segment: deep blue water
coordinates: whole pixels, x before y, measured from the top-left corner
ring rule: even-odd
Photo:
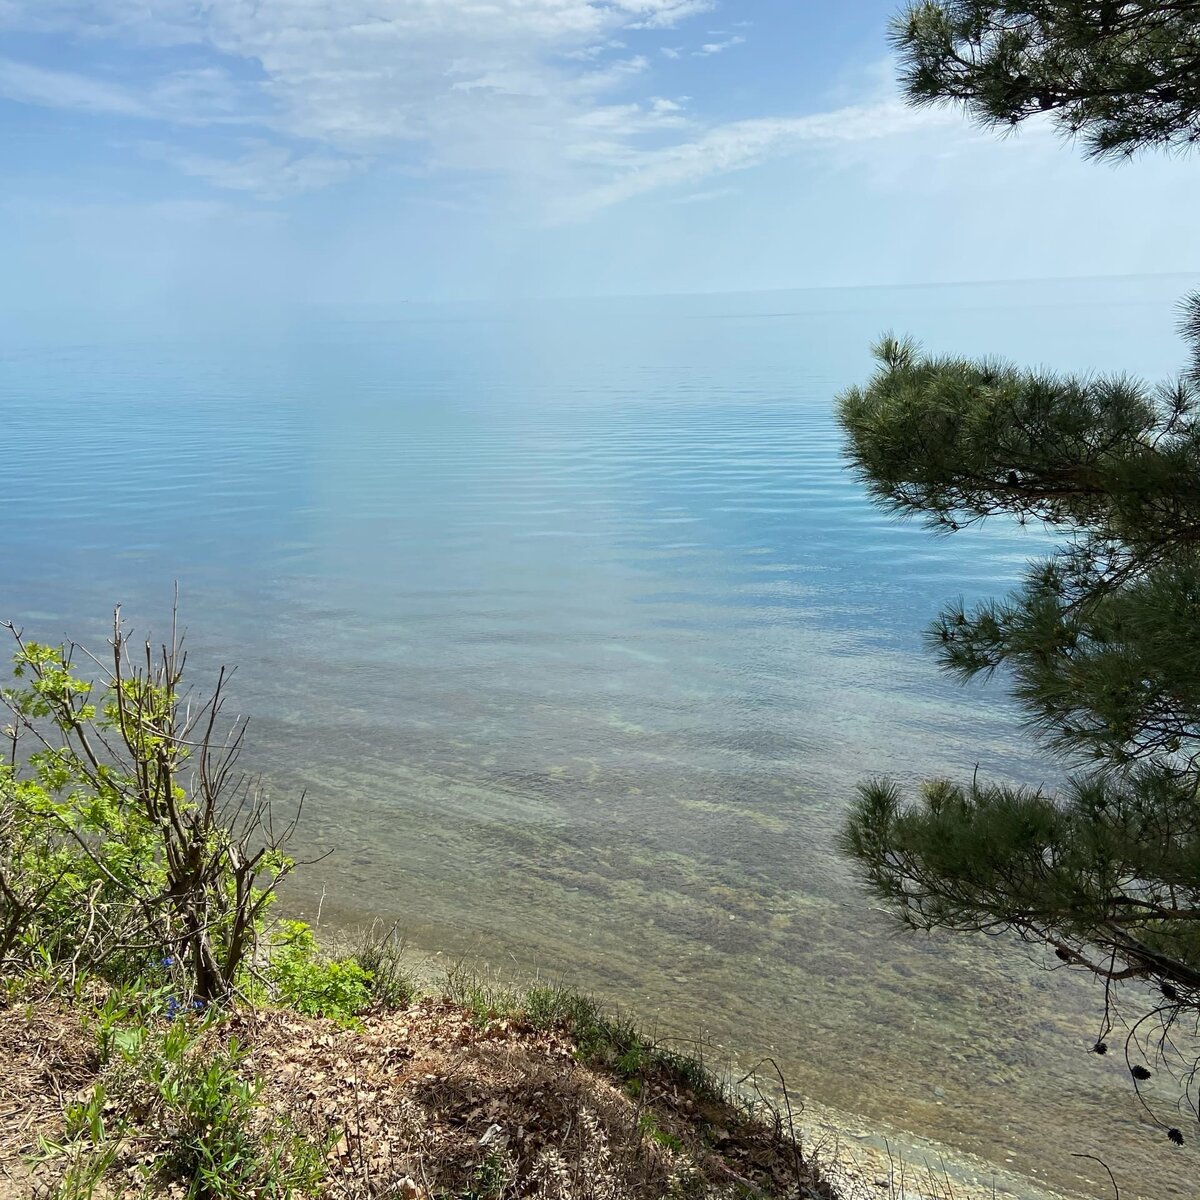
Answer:
[[[1189,280],[1155,279],[522,305],[508,312],[467,306],[317,314],[171,330],[38,329],[0,334],[2,612],[42,639],[100,640],[118,600],[137,630],[162,629],[176,580],[197,668],[238,663],[238,701],[253,720],[252,756],[281,797],[309,791],[304,847],[338,850],[299,882],[290,901],[309,912],[324,886],[326,920],[398,915],[417,944],[563,974],[677,1023],[704,1025],[737,1053],[778,1052],[810,1095],[1069,1181],[1078,1165],[1039,1136],[1049,1120],[1073,1127],[1080,1147],[1139,1132],[1123,1085],[1079,1053],[1088,995],[1034,970],[1011,948],[900,938],[853,886],[831,846],[843,805],[863,773],[990,772],[1032,781],[1052,773],[995,686],[965,691],[941,678],[921,651],[920,630],[944,600],[1005,590],[1046,539],[998,525],[942,539],[873,509],[846,467],[832,397],[871,371],[868,346],[886,328],[912,333],[936,350],[989,353],[1063,369],[1169,374],[1183,358],[1172,332],[1172,307]],[[1177,1177],[1132,1159],[1162,1197]],[[1049,1060],[1057,1078],[1029,1083],[1031,1064]]]

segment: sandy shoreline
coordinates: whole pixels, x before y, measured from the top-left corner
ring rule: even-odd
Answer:
[[[1011,1166],[1003,1166],[906,1131],[884,1129],[859,1117],[806,1100],[800,1123],[805,1137],[804,1152],[819,1161],[826,1176],[843,1192],[847,1200],[863,1200],[873,1196],[893,1200],[1075,1200],[1075,1196],[1091,1198],[1090,1183],[1081,1178],[1079,1192],[1073,1195],[1048,1187]]]

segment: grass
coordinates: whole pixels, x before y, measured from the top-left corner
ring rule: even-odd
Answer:
[[[73,995],[32,995],[0,1012],[0,1055],[25,1067],[12,1089],[31,1114],[23,1129],[42,1133],[34,1143],[0,1132],[0,1162],[6,1167],[23,1156],[42,1197],[63,1200],[118,1194],[153,1200],[287,1200],[318,1196],[339,1200],[505,1200],[659,1200],[663,1197],[786,1198],[831,1197],[769,1122],[759,1121],[702,1062],[642,1033],[631,1020],[570,989],[539,982],[525,988],[502,987],[458,967],[437,993],[385,1013],[381,996],[351,1026],[258,1001],[232,1010],[181,1009],[163,987],[112,989],[81,987]],[[373,942],[391,960],[393,942],[379,934]],[[372,976],[380,962],[357,963]]]
[[[262,1102],[263,1080],[247,1068],[247,1051],[234,1036],[218,1037],[225,1022],[221,1015],[166,1018],[155,997],[140,1006],[125,992],[113,992],[89,1009],[86,1004],[71,1012],[85,1049],[83,1057],[98,1072],[92,1086],[63,1104],[59,1137],[39,1137],[34,1161],[46,1168],[51,1181],[44,1194],[63,1200],[90,1197],[126,1152],[130,1137],[152,1151],[122,1164],[126,1180],[135,1183],[139,1195],[167,1194],[194,1200],[266,1200],[308,1193],[324,1176],[323,1147],[300,1134],[288,1121],[265,1122]]]
[[[700,1054],[685,1053],[649,1036],[629,1017],[570,987],[539,982],[520,988],[492,981],[460,964],[448,971],[445,986],[446,997],[466,1008],[480,1029],[497,1020],[527,1020],[536,1030],[565,1033],[575,1044],[580,1062],[615,1075],[635,1090],[649,1077],[656,1076],[676,1084],[703,1099],[722,1102],[731,1099],[731,1088],[709,1070]]]
[[[418,994],[417,981],[407,965],[406,948],[398,923],[388,926],[377,919],[351,940],[349,956],[368,976],[372,1007],[381,1011],[394,1011],[410,1004]]]

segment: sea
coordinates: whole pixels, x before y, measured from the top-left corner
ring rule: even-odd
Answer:
[[[1135,1098],[1122,1062],[1087,1054],[1103,1015],[1100,989],[1012,938],[905,933],[863,888],[836,842],[860,781],[887,774],[911,791],[927,776],[980,777],[1054,787],[1066,773],[1023,725],[1001,678],[965,688],[938,672],[921,635],[942,604],[1005,594],[1055,534],[996,521],[946,537],[874,507],[848,464],[834,398],[872,375],[871,344],[887,330],[916,337],[930,352],[1001,358],[1046,369],[1166,379],[1184,363],[1175,305],[1200,279],[1174,276],[712,295],[328,308],[170,321],[58,319],[0,327],[0,614],[42,641],[73,639],[102,651],[117,603],[134,636],[164,637],[176,595],[197,681],[235,665],[231,701],[250,721],[244,762],[285,811],[305,796],[295,853],[310,862],[289,883],[284,905],[335,930],[396,921],[408,945],[438,962],[515,978],[548,977],[592,992],[731,1072],[771,1059],[802,1102],[984,1162],[1010,1177],[1092,1198],[1110,1185],[1090,1154],[1111,1165],[1126,1199],[1195,1197],[1200,1150],[1172,1148]]]

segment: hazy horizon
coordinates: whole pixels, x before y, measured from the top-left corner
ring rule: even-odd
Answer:
[[[666,312],[668,306],[681,305],[701,315],[720,316],[723,305],[737,303],[737,315],[791,315],[793,309],[775,309],[781,301],[810,297],[831,311],[869,306],[893,292],[900,303],[888,325],[922,338],[921,316],[925,297],[936,303],[937,294],[962,290],[994,300],[1008,290],[1010,302],[1052,307],[1059,296],[1080,307],[1079,284],[1093,284],[1097,289],[1085,303],[1103,306],[1119,294],[1126,303],[1130,289],[1139,289],[1162,311],[1163,297],[1180,299],[1200,288],[1200,270],[910,283],[841,284],[738,290],[678,292],[661,291],[524,295],[501,298],[484,296],[453,298],[412,297],[356,302],[305,300],[247,309],[180,297],[177,303],[127,307],[59,302],[40,309],[30,303],[11,313],[0,312],[0,350],[52,343],[72,344],[102,336],[131,340],[212,335],[251,337],[278,335],[321,321],[506,320],[514,322],[543,319],[547,305],[614,315],[623,307],[625,314]],[[1153,339],[1158,355],[1147,353],[1145,328],[1138,333],[1141,342],[1113,343],[1114,361],[1097,365],[1097,370],[1161,370],[1162,347],[1180,344],[1173,324],[1169,319]],[[1007,353],[1002,337],[994,347],[975,347],[980,352]],[[1031,286],[1047,289],[1040,293],[1029,293]],[[947,346],[946,351],[970,349]]]

